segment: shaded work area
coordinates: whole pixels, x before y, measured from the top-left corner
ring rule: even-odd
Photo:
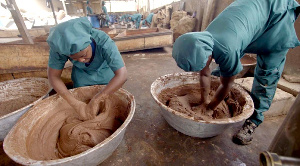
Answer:
[[[118,147],[109,158],[104,161],[101,165],[108,166],[114,165],[118,166],[125,165],[237,165],[245,163],[247,165],[259,165],[259,155],[262,151],[266,151],[285,117],[286,116],[279,116],[271,118],[266,118],[265,122],[256,130],[252,144],[245,146],[241,146],[234,144],[231,140],[233,134],[241,127],[242,123],[237,124],[227,129],[220,135],[210,138],[203,139],[199,138],[194,138],[180,133],[168,125],[160,113],[160,109],[153,99],[150,92],[150,86],[154,80],[163,75],[182,71],[176,64],[171,55],[172,51],[171,47],[156,49],[132,52],[128,53],[121,53],[129,72],[128,79],[123,88],[127,90],[134,95],[136,102],[136,110],[134,116],[127,129],[124,138]],[[0,156],[0,165],[17,165],[4,152],[1,147]]]
[[[298,111],[300,101],[298,72],[299,47],[288,52],[288,48],[293,48],[300,45],[294,29],[298,31],[300,22],[290,23],[290,19],[294,20],[299,13],[299,4],[295,1],[289,15],[283,15],[281,23],[271,21],[269,25],[258,25],[274,16],[280,17],[276,15],[277,5],[272,6],[262,1],[264,8],[256,9],[260,5],[245,6],[246,1],[234,1],[238,4],[231,5],[215,19],[211,22],[230,2],[204,1],[182,0],[157,9],[155,17],[155,10],[152,20],[162,14],[166,13],[166,17],[154,27],[147,27],[139,29],[141,14],[135,22],[137,30],[128,30],[129,26],[115,24],[109,27],[99,29],[103,31],[93,30],[94,26],[88,18],[79,18],[58,24],[48,35],[46,29],[41,30],[35,29],[27,30],[15,0],[6,0],[6,7],[11,13],[19,32],[9,31],[11,35],[5,36],[0,42],[1,56],[3,60],[0,73],[0,81],[15,80],[19,78],[36,76],[48,78],[51,86],[64,98],[51,106],[61,107],[55,112],[37,105],[30,110],[8,134],[0,151],[0,165],[19,165],[15,162],[31,165],[39,164],[80,165],[117,165],[259,165],[259,156],[263,151],[276,152],[283,146],[295,148],[295,144],[300,138],[298,133],[300,116],[289,113]],[[233,117],[227,121],[232,125],[220,130],[221,120],[214,124],[210,121],[201,122],[204,127],[193,126],[187,121],[168,118],[166,114],[175,117],[179,111],[175,108],[168,107],[171,100],[161,104],[152,98],[153,91],[161,92],[159,88],[167,88],[170,81],[175,86],[177,80],[171,78],[161,82],[162,87],[149,87],[159,77],[167,74],[194,71],[192,80],[201,81],[201,87],[194,92],[200,92],[204,101],[203,91],[213,88],[212,82],[206,84],[202,75],[210,75],[208,68],[214,68],[219,65],[221,76],[228,77],[231,81],[222,80],[222,85],[215,98],[229,99],[232,93],[222,93],[234,82],[245,95],[231,98],[234,104],[253,110],[254,106],[242,98],[246,96],[255,103],[255,111],[259,116],[245,123],[240,139],[242,144],[250,143],[255,128],[254,138],[251,144],[243,146],[232,143],[232,137],[243,126],[244,120],[236,121],[235,107],[225,107],[232,111]],[[74,99],[68,94],[65,85],[62,89],[57,86],[71,83],[71,70],[74,87],[106,84],[110,87],[118,88],[121,86],[132,94],[126,100],[130,99],[130,104],[115,104],[124,100],[122,96],[110,100],[113,105],[107,104],[106,97],[117,94],[111,90],[98,90],[104,95],[104,99],[92,94],[97,91],[84,91],[97,99]],[[210,138],[196,138],[182,131],[180,128],[190,128],[193,133],[200,134],[208,129],[223,132]],[[243,28],[236,28],[232,34],[229,27],[238,27],[239,23],[247,23],[250,19],[251,26],[270,29],[264,33],[248,30],[243,33]],[[106,128],[96,117],[110,112],[110,108],[119,109],[110,116],[111,126]],[[66,125],[77,125],[84,121],[86,125],[73,139],[72,135],[74,130],[64,130]],[[94,106],[103,101],[106,109],[81,109],[91,106],[79,101],[86,100]],[[68,133],[66,139],[62,141],[71,144],[66,155],[57,140],[63,139],[65,133]],[[266,12],[271,7],[271,16],[253,19],[250,13]],[[229,50],[242,50],[234,53],[238,56],[226,58],[230,53],[217,45],[224,39],[224,46]],[[41,123],[35,123],[44,119],[34,117],[35,113],[52,116]],[[59,96],[51,96],[41,101],[43,105],[53,104],[51,99]],[[189,95],[199,100],[183,87],[184,94],[175,94],[175,98]],[[179,75],[184,85],[192,82],[184,74]],[[249,41],[230,38],[236,35],[248,36]],[[287,50],[273,54],[278,43]],[[291,35],[273,35],[280,30],[289,32],[292,28]],[[4,94],[9,84],[4,83],[0,96],[8,97]],[[62,123],[62,128],[48,122],[53,119]],[[280,141],[278,133],[287,134],[287,140]],[[75,121],[68,121],[74,110],[79,114],[74,116]],[[44,123],[57,130],[52,135]],[[71,155],[81,145],[87,149]],[[116,128],[115,122],[117,115],[123,115]],[[229,26],[224,23],[230,18],[235,18]],[[188,108],[201,102],[189,102]],[[148,0],[146,12],[150,11],[150,1]],[[285,157],[292,156],[287,153],[277,153]],[[94,133],[100,135],[99,140],[95,141]],[[238,16],[244,14],[248,16],[239,20]],[[247,49],[235,43],[241,43],[247,45]],[[293,103],[298,104],[296,109],[290,108]],[[203,107],[208,113],[213,107]],[[93,141],[87,144],[87,134]],[[271,52],[270,55],[261,55],[261,52]],[[83,93],[78,93],[80,97],[88,97]],[[77,47],[73,49],[73,44],[78,44],[81,48]],[[188,102],[176,102],[181,106]],[[245,54],[240,53],[254,53],[258,56]],[[169,112],[160,111],[160,106]],[[40,154],[51,151],[44,157]],[[294,156],[299,157],[298,148]],[[100,131],[105,130],[103,139]],[[225,64],[229,58],[232,64]],[[5,128],[6,124],[1,123],[1,128]],[[201,79],[196,71],[201,71]],[[197,59],[194,64],[188,61]],[[114,80],[119,80],[117,84],[113,85]],[[150,14],[139,10],[138,13]],[[92,115],[91,110],[99,113]],[[224,31],[219,27],[224,24]],[[287,25],[284,30],[280,25]],[[193,31],[202,32],[185,34]],[[132,115],[126,111],[130,108]],[[290,42],[294,45],[283,45]],[[260,124],[265,116],[264,124]],[[12,122],[6,118],[4,122]],[[247,94],[251,91],[252,98]],[[51,146],[48,151],[46,144]],[[74,66],[68,63],[68,58]],[[285,129],[281,124],[287,124]],[[263,108],[266,104],[268,111]],[[55,18],[54,6],[52,10]],[[101,66],[107,62],[108,66]],[[288,118],[292,122],[286,123]],[[31,159],[38,160],[31,163]],[[124,125],[126,129],[124,138]],[[26,159],[22,161],[23,154]],[[24,80],[21,85],[26,85]],[[238,72],[237,79],[234,77]],[[29,152],[31,147],[33,153]],[[33,145],[39,148],[32,148]],[[181,25],[191,25],[186,27]]]

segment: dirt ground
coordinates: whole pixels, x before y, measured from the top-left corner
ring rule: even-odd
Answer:
[[[165,48],[125,53],[121,53],[126,64],[129,75],[128,79],[123,88],[124,88],[134,95],[136,100],[136,109],[134,117],[126,130],[125,136],[118,147],[109,158],[104,161],[101,165],[106,166],[142,165],[206,165],[204,166],[225,165],[236,166],[241,164],[252,165],[259,165],[259,154],[267,149],[281,124],[285,116],[268,119],[260,126],[256,130],[252,144],[245,146],[241,146],[234,144],[231,140],[234,133],[241,127],[242,123],[237,124],[227,129],[220,135],[210,138],[203,139],[190,137],[179,132],[172,128],[164,119],[160,113],[160,109],[153,99],[150,92],[150,86],[155,79],[163,75],[176,72],[183,72],[177,66],[171,55],[172,48],[166,46]],[[0,165],[17,165],[4,153],[3,148],[0,148]]]

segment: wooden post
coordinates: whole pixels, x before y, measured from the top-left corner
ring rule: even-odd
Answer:
[[[204,11],[203,18],[202,22],[201,31],[204,31],[207,27],[209,24],[211,20],[210,20],[212,16],[213,9],[215,5],[214,6],[215,1],[213,0],[207,0],[206,7]]]
[[[15,23],[16,24],[21,35],[23,39],[24,43],[29,44],[34,44],[34,43],[30,36],[23,19],[16,3],[15,0],[6,0],[7,6],[9,10],[10,11]]]
[[[55,24],[57,25],[58,23],[57,22],[56,15],[55,14],[53,5],[52,0],[49,0],[51,8],[53,15],[53,16],[55,20]]]

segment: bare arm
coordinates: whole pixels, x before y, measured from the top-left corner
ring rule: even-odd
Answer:
[[[76,100],[77,101],[78,101],[68,90],[61,78],[61,75],[63,70],[59,70],[48,67],[48,78],[51,85],[57,93],[61,96],[73,107],[75,107]]]
[[[97,115],[100,110],[101,113],[100,107],[100,103],[111,94],[113,93],[123,86],[127,79],[127,70],[125,66],[115,71],[115,75],[105,87],[102,91],[98,92],[91,100],[88,104],[85,112],[86,112],[89,118],[90,119],[91,119]]]
[[[83,102],[76,99],[68,90],[61,78],[61,75],[63,70],[59,70],[48,67],[48,78],[51,85],[58,94],[69,103],[70,106],[73,107],[76,112],[82,119],[86,119],[88,118],[84,109],[82,108],[86,107],[86,104]]]
[[[107,97],[109,95],[113,93],[123,86],[127,79],[127,70],[125,66],[115,71],[115,76],[114,76],[103,90],[95,95],[93,98],[96,102],[100,102],[103,97]]]
[[[208,108],[213,109],[215,109],[222,100],[226,97],[230,90],[234,82],[234,80],[236,77],[237,76],[227,77],[222,77],[221,75],[220,80],[221,80],[221,84],[218,88],[213,98],[210,103],[209,102]]]
[[[200,103],[203,104],[201,103],[206,103],[208,102],[208,98],[207,100],[210,90],[210,85],[211,79],[210,81],[211,77],[210,70],[209,66],[212,60],[211,56],[210,56],[205,67],[200,71],[200,79],[201,99]]]

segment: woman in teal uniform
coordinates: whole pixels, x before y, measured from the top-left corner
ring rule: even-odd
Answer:
[[[129,21],[131,21],[135,23],[136,29],[139,29],[140,24],[142,16],[141,14],[134,14],[129,16]]]
[[[207,110],[213,109],[223,100],[230,90],[236,76],[243,69],[240,59],[245,53],[253,53],[257,54],[257,62],[251,94],[255,106],[255,110],[253,114],[244,124],[241,130],[236,133],[233,138],[234,142],[240,144],[248,144],[252,141],[254,129],[260,125],[264,119],[263,112],[268,110],[272,102],[276,89],[278,81],[282,73],[286,59],[286,55],[289,49],[300,45],[294,27],[294,23],[300,11],[299,4],[293,0],[237,0],[230,5],[217,17],[213,20],[204,32],[198,32],[185,34],[181,36],[175,41],[172,54],[178,66],[186,71],[200,71],[200,82],[202,87],[201,96],[203,95],[202,102],[207,104]],[[221,83],[214,97],[211,101],[207,101],[207,96],[210,86],[210,72],[209,65],[213,57],[219,66],[219,70],[213,72],[212,74],[220,76]]]
[[[102,1],[102,12],[105,13],[106,17],[105,21],[106,19],[105,24],[105,26],[109,26],[108,21],[109,23],[109,16],[107,12],[107,8],[103,5],[105,5],[105,1]]]
[[[92,112],[99,106],[100,101],[107,97],[110,94],[118,90],[125,82],[127,78],[127,71],[122,58],[117,47],[107,34],[97,29],[93,29],[90,23],[86,17],[81,17],[83,18],[73,19],[60,24],[51,29],[47,41],[50,47],[50,52],[48,66],[48,78],[55,91],[61,96],[72,106],[82,119],[89,119],[93,116]],[[76,99],[67,89],[61,78],[61,76],[65,63],[69,60],[73,63],[72,74],[72,79],[75,88],[78,87],[103,84],[107,86],[100,92],[87,104]]]

